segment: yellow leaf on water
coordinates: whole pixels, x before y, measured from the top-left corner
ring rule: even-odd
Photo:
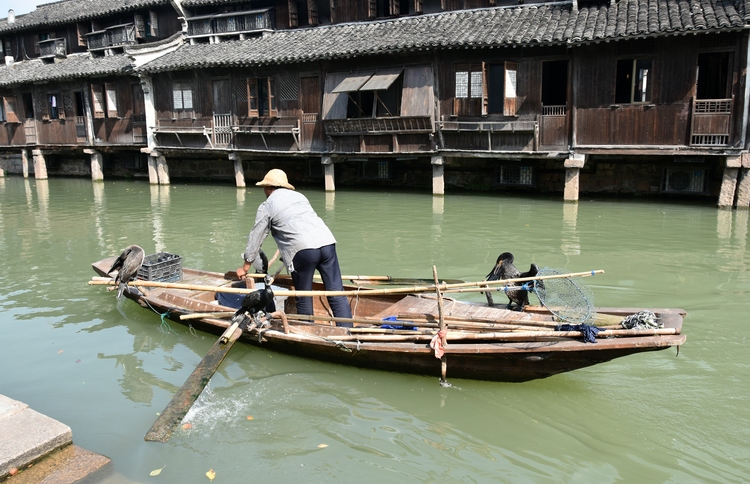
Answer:
[[[59,349],[58,354],[62,354],[64,351],[65,350],[60,350]]]
[[[210,481],[213,481],[216,476],[216,473],[212,470],[214,469],[210,469],[207,473],[206,471],[206,476],[208,477]]]
[[[328,447],[328,444],[320,444],[319,443],[318,448],[322,448],[320,449]]]
[[[247,418],[247,420],[252,420],[255,418],[253,417],[248,415]]]
[[[156,469],[150,472],[150,476],[155,476],[159,475],[166,466],[166,465],[161,468],[157,469]]]
[[[192,423],[188,422],[182,425],[182,427],[183,429],[188,430],[192,428]]]

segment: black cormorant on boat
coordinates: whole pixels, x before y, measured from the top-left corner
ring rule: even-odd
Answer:
[[[514,256],[508,252],[503,252],[498,258],[495,265],[490,273],[486,276],[485,280],[490,281],[531,277],[535,276],[538,271],[538,266],[532,263],[528,272],[521,273],[514,265]],[[525,306],[529,303],[528,296],[528,291],[520,288],[522,283],[511,282],[506,285],[508,288],[505,292],[509,300],[507,309],[512,309],[515,302],[517,310],[522,311]],[[494,305],[491,292],[485,293],[489,307]],[[517,289],[510,289],[510,288],[520,287]]]
[[[125,249],[115,261],[107,273],[109,274],[116,269],[119,269],[114,281],[118,284],[118,292],[117,297],[121,298],[129,282],[136,279],[138,271],[144,262],[145,256],[144,250],[139,245],[130,245]]]
[[[251,318],[261,311],[265,311],[274,300],[274,294],[269,284],[264,287],[264,288],[256,290],[246,295],[241,302],[241,306],[232,317],[232,322],[244,321],[246,325],[249,320],[245,318],[248,314]]]

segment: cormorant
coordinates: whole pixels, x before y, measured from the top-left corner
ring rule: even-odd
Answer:
[[[488,281],[532,277],[536,275],[538,271],[538,266],[532,263],[528,272],[521,273],[514,265],[514,256],[508,252],[503,252],[498,258],[495,265],[490,273],[486,276],[485,280]],[[509,288],[505,292],[509,300],[507,308],[511,310],[514,302],[517,306],[517,310],[522,311],[525,305],[529,303],[528,296],[528,291],[520,288],[522,284],[511,282],[505,286]],[[494,306],[491,292],[485,293],[489,306]],[[517,289],[510,289],[512,287],[520,287]]]
[[[131,245],[127,247],[115,261],[107,273],[109,274],[116,269],[119,269],[114,281],[118,284],[118,291],[117,298],[121,298],[124,292],[127,287],[127,283],[136,279],[138,271],[143,263],[145,256],[144,250],[139,245]]]
[[[242,301],[241,306],[234,314],[231,319],[233,323],[237,321],[242,321],[248,312],[252,317],[257,313],[264,310],[273,302],[274,294],[269,284],[263,288],[252,292],[246,295]]]

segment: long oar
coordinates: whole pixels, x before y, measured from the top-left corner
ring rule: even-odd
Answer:
[[[536,280],[556,279],[566,277],[584,277],[602,273],[604,270],[593,270],[585,272],[562,274],[540,277],[533,277],[488,281],[468,282],[456,284],[441,283],[436,285],[407,287],[386,289],[367,289],[332,291],[321,291],[317,290],[305,291],[288,290],[284,291],[274,291],[275,295],[280,297],[287,296],[365,296],[407,294],[412,294],[435,291],[436,287],[443,291],[450,289],[465,287],[491,286],[513,282],[524,282]],[[231,293],[246,294],[253,291],[248,289],[219,286],[186,284],[136,280],[129,283],[130,286],[155,287]],[[112,279],[95,277],[88,284],[93,285],[115,285]]]
[[[216,371],[230,349],[243,333],[236,323],[229,327],[213,345],[164,410],[159,416],[145,436],[145,441],[167,442],[176,428],[183,419],[208,382]]]
[[[384,284],[397,285],[409,285],[432,284],[434,280],[423,278],[402,278],[389,276],[367,275],[341,275],[342,280],[349,281],[359,284],[370,285],[380,285]],[[458,279],[447,279],[440,282],[451,284],[464,284],[466,281]],[[234,271],[225,272],[225,277],[229,279],[239,279]],[[249,273],[246,277],[258,279],[264,278],[266,274],[259,274]],[[290,275],[280,275],[278,279],[291,279]],[[314,275],[314,280],[322,280],[321,276]]]

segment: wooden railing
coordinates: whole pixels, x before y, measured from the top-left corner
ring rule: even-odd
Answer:
[[[393,117],[391,118],[362,118],[331,120],[324,120],[325,132],[329,135],[386,134],[407,133],[429,133],[434,130],[431,117]]]
[[[690,146],[729,146],[731,139],[732,116],[733,106],[733,99],[717,99],[693,100]]]
[[[66,43],[66,39],[62,38],[55,39],[50,39],[38,42],[40,53],[39,57],[42,58],[65,57],[67,54]]]
[[[186,19],[188,23],[187,36],[192,37],[219,36],[234,35],[265,31],[274,30],[273,13],[273,9],[268,8],[241,12],[233,12],[215,15],[194,17]]]
[[[554,105],[548,106],[543,106],[542,116],[565,116],[567,111],[565,105]]]
[[[91,51],[101,50],[113,47],[118,47],[126,45],[132,45],[137,42],[135,25],[131,23],[110,27],[104,30],[97,31],[86,34],[88,50]]]
[[[443,121],[439,121],[439,128],[443,131],[454,131],[458,132],[462,131],[485,132],[534,132],[537,128],[537,121]]]

